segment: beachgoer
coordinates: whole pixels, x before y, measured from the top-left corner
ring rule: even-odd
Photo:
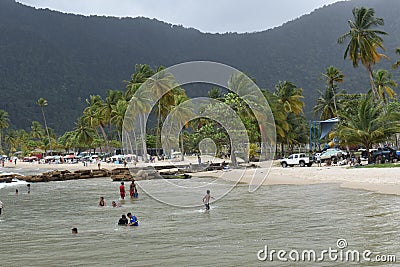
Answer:
[[[3,205],[3,204],[0,200],[0,214],[1,216]]]
[[[210,200],[213,199],[214,199],[210,194],[210,190],[208,190],[207,189],[206,194],[203,198],[203,202],[205,205],[206,210],[210,210]]]
[[[121,184],[119,188],[120,189],[120,193],[121,199],[124,199],[125,197],[125,189],[124,182],[121,182]]]
[[[318,152],[316,159],[317,158],[318,167],[321,167],[321,156]]]
[[[101,168],[101,164],[100,160],[98,160],[98,165],[97,163],[98,166],[99,171]]]
[[[112,201],[112,207],[115,207],[113,208],[117,207],[121,207],[121,204],[115,201]]]
[[[128,221],[127,217],[123,214],[119,220],[118,223],[118,225],[128,225]]]
[[[130,185],[130,197],[133,198],[137,198],[138,196],[137,189],[135,184],[135,180],[133,179]]]
[[[105,197],[100,197],[100,200],[98,205],[101,207],[107,206],[106,205],[104,198]]]
[[[27,185],[27,189],[28,189],[27,193],[30,194],[30,189],[31,187],[30,186],[32,185],[28,184]]]
[[[14,161],[15,166],[17,163],[17,158],[15,156]]]
[[[198,165],[201,165],[201,158],[199,154],[198,153],[197,159],[198,157]]]
[[[18,195],[18,191],[19,192],[17,188],[15,192],[16,192],[16,195]]]
[[[78,229],[74,227],[75,228],[70,229],[72,230],[72,234],[77,234],[78,233]]]
[[[2,165],[3,168],[5,163],[4,159],[3,158],[1,161]]]
[[[128,213],[127,216],[129,219],[129,225],[132,226],[136,226],[140,225],[138,223],[137,217],[136,216],[131,214],[132,213]]]
[[[127,165],[127,162],[124,158],[124,162],[122,163],[124,163],[124,167],[128,166]]]

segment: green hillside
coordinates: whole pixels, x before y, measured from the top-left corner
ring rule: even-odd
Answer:
[[[317,97],[315,90],[324,86],[321,74],[328,65],[333,65],[342,70],[346,76],[343,86],[349,92],[365,91],[368,84],[367,74],[363,68],[354,69],[348,60],[343,60],[344,47],[336,43],[338,37],[348,30],[346,21],[352,17],[351,11],[353,7],[362,5],[375,8],[376,16],[386,19],[383,29],[389,34],[384,41],[386,54],[391,58],[374,67],[389,69],[392,63],[399,58],[394,53],[396,47],[400,46],[400,3],[396,0],[357,0],[342,2],[321,8],[309,14],[273,29],[261,32],[242,34],[233,33],[219,34],[206,34],[199,31],[144,18],[118,18],[94,16],[88,17],[31,8],[10,0],[0,0],[0,108],[7,111],[14,126],[20,128],[28,128],[33,120],[41,120],[40,110],[35,103],[40,96],[46,98],[50,104],[46,110],[49,126],[60,132],[71,128],[84,107],[85,100],[91,94],[99,94],[104,96],[108,89],[124,89],[123,80],[128,80],[136,64],[144,63],[154,66],[169,66],[177,63],[194,60],[209,60],[224,63],[237,68],[255,78],[260,87],[270,89],[280,80],[290,80],[304,89],[307,116],[311,116],[311,110]],[[394,79],[400,81],[400,74],[398,70],[394,72]],[[206,95],[208,88],[201,92],[190,92],[197,95]]]

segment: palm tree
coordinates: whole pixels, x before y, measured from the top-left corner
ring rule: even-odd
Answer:
[[[118,133],[119,138],[122,143],[122,129],[124,121],[125,114],[127,109],[128,103],[125,99],[121,99],[114,105],[112,105],[111,116],[111,123],[112,123],[116,126]]]
[[[3,130],[9,127],[9,117],[7,112],[3,110],[0,110],[0,151],[2,151],[2,146]]]
[[[152,107],[152,99],[149,91],[142,90],[134,93],[129,103],[124,121],[129,122],[133,124],[128,126],[131,127],[134,132],[135,146],[138,142],[137,137],[140,138],[142,145],[142,157],[144,161],[148,161],[147,157],[146,134],[146,115],[151,111]],[[135,127],[139,126],[140,134],[136,135],[136,131]],[[136,124],[137,120],[139,125]]]
[[[95,135],[95,130],[89,125],[88,125],[86,120],[82,117],[81,116],[76,124],[76,126],[74,132],[74,137],[75,139],[81,146],[86,147],[90,147]]]
[[[166,115],[174,104],[174,94],[172,89],[178,86],[172,74],[167,71],[162,70],[162,67],[160,70],[147,80],[146,85],[147,89],[153,94],[153,99],[159,99],[158,102],[157,107],[155,111],[157,114],[157,138],[156,147],[159,148],[158,142],[160,137],[160,126],[161,116],[165,117]],[[156,152],[159,154],[159,151]]]
[[[30,134],[32,138],[40,140],[43,139],[44,132],[41,124],[37,121],[32,121],[31,129]]]
[[[90,98],[85,100],[88,106],[85,109],[83,113],[83,117],[93,129],[97,132],[97,127],[99,127],[103,137],[106,147],[106,151],[109,152],[108,140],[107,135],[105,131],[105,127],[108,123],[110,117],[107,106],[104,103],[100,95],[90,95]]]
[[[5,136],[5,142],[8,146],[9,147],[9,151],[12,153],[16,152],[16,150],[18,146],[18,134],[16,130],[8,130]]]
[[[44,111],[44,107],[48,106],[48,101],[43,98],[39,98],[37,102],[37,105],[41,107],[41,109],[44,121],[46,131],[49,142],[50,150],[51,152],[49,153],[52,153],[52,146],[49,131],[48,129],[46,120]]]
[[[387,97],[391,99],[393,99],[394,98],[396,94],[392,87],[397,87],[396,81],[392,80],[392,75],[386,70],[380,69],[375,72],[374,73],[374,83],[376,87],[378,92],[379,98],[383,100],[386,105],[387,101]]]
[[[303,112],[304,102],[300,99],[305,97],[302,94],[302,89],[297,87],[297,86],[290,82],[286,81],[283,82],[279,81],[277,85],[275,87],[275,96],[277,96],[278,100],[283,106],[285,111],[288,113],[292,112],[297,115]]]
[[[377,53],[377,48],[380,48],[384,50],[383,41],[382,37],[379,35],[386,35],[386,32],[371,28],[378,26],[383,26],[385,21],[381,18],[376,18],[374,9],[362,7],[360,8],[354,8],[352,12],[354,17],[354,21],[349,20],[348,23],[351,30],[338,38],[338,43],[342,44],[346,39],[350,39],[344,54],[345,60],[348,56],[353,63],[353,67],[358,67],[359,60],[364,65],[368,72],[372,91],[375,99],[378,99],[378,93],[373,80],[372,64],[373,65],[378,62],[384,55]]]
[[[337,110],[337,105],[336,96],[337,98],[336,89],[336,84],[334,83],[339,83],[343,82],[344,78],[344,74],[339,70],[333,66],[331,66],[327,68],[326,71],[323,75],[326,79],[327,86],[328,86],[327,90],[331,90],[332,91],[334,107],[335,107],[335,115],[336,117],[338,113]]]
[[[278,134],[278,139],[281,144],[281,153],[284,154],[284,145],[285,143],[289,145],[292,143],[289,133],[292,131],[293,126],[288,119],[289,116],[292,112],[295,116],[303,113],[304,102],[300,99],[304,98],[302,94],[302,89],[297,87],[297,86],[290,82],[286,81],[283,82],[279,81],[275,88],[274,96],[275,96],[278,102],[282,107],[282,111],[286,113],[286,120],[289,126],[287,131],[285,131],[284,135],[280,136]]]
[[[136,72],[131,75],[131,80],[129,81],[125,81],[126,83],[126,100],[129,101],[135,93],[140,86],[149,78],[154,75],[154,71],[149,65],[145,64],[136,64],[135,67],[135,71]]]
[[[180,139],[181,161],[185,160],[184,159],[184,155],[183,134],[183,127],[188,128],[189,124],[188,123],[189,120],[194,117],[194,107],[192,102],[191,101],[187,102],[188,98],[185,93],[180,95],[175,95],[175,106],[171,113],[170,112],[171,117],[171,121],[178,124],[177,126],[180,131],[180,136],[179,134]]]
[[[317,104],[314,108],[314,114],[320,113],[320,120],[324,120],[335,117],[338,117],[338,107],[340,103],[339,95],[340,97],[344,94],[341,92],[337,93],[338,87],[337,83],[343,82],[344,76],[341,71],[334,67],[332,65],[326,69],[325,73],[322,74],[326,81],[326,86],[325,91],[317,90],[320,96],[317,100]]]
[[[400,124],[399,122],[400,114],[393,112],[389,113],[384,111],[385,106],[382,101],[375,102],[370,93],[362,97],[361,98],[356,108],[356,114],[343,114],[341,117],[342,119],[337,132],[339,138],[349,145],[357,145],[362,144],[367,150],[371,149],[373,144],[385,141],[391,135],[399,131]]]

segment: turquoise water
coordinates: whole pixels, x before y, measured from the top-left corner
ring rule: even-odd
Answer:
[[[269,249],[302,250],[308,249],[321,250],[335,247],[338,238],[347,239],[349,249],[368,250],[383,254],[395,254],[400,261],[400,197],[357,190],[344,189],[332,184],[285,186],[265,186],[254,193],[249,193],[247,185],[238,186],[226,196],[212,204],[211,212],[205,212],[202,206],[187,208],[172,207],[157,201],[139,190],[140,195],[138,200],[125,200],[120,208],[111,208],[111,201],[118,200],[118,183],[113,183],[109,178],[32,184],[31,194],[27,194],[25,183],[10,185],[0,189],[0,199],[4,204],[3,213],[0,217],[0,266],[215,266],[343,266],[341,262],[305,263],[297,262],[261,261],[257,260],[257,252],[267,245]],[[140,227],[124,227],[116,224],[120,216],[130,211],[137,216],[140,222]],[[139,185],[150,187],[162,194],[170,194],[173,199],[175,192],[165,192],[158,180],[139,182]],[[179,181],[189,186],[200,185],[209,182],[207,178]],[[205,191],[201,187],[191,193],[200,203]],[[392,264],[353,263],[352,266],[397,266]],[[97,207],[99,196],[104,196],[108,205],[104,208]],[[228,184],[221,181],[213,184],[212,192]],[[71,235],[71,227],[78,227],[78,235]],[[14,194],[18,186],[20,195]]]

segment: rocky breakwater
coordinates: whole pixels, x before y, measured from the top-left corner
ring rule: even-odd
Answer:
[[[111,177],[113,181],[130,181],[134,180],[137,181],[142,180],[157,179],[161,178],[157,171],[156,171],[152,168],[116,168],[111,171]]]
[[[4,175],[0,175],[0,183],[10,183],[14,180],[12,179],[21,179],[21,177],[24,177],[18,174],[2,174]]]
[[[99,170],[80,170],[73,172],[66,170],[58,171],[60,170],[50,171],[37,175],[20,176],[18,179],[20,180],[24,180],[28,182],[42,182],[57,181],[61,181],[79,179],[98,178],[105,177],[109,177],[110,175],[109,171],[105,169],[101,169]]]

